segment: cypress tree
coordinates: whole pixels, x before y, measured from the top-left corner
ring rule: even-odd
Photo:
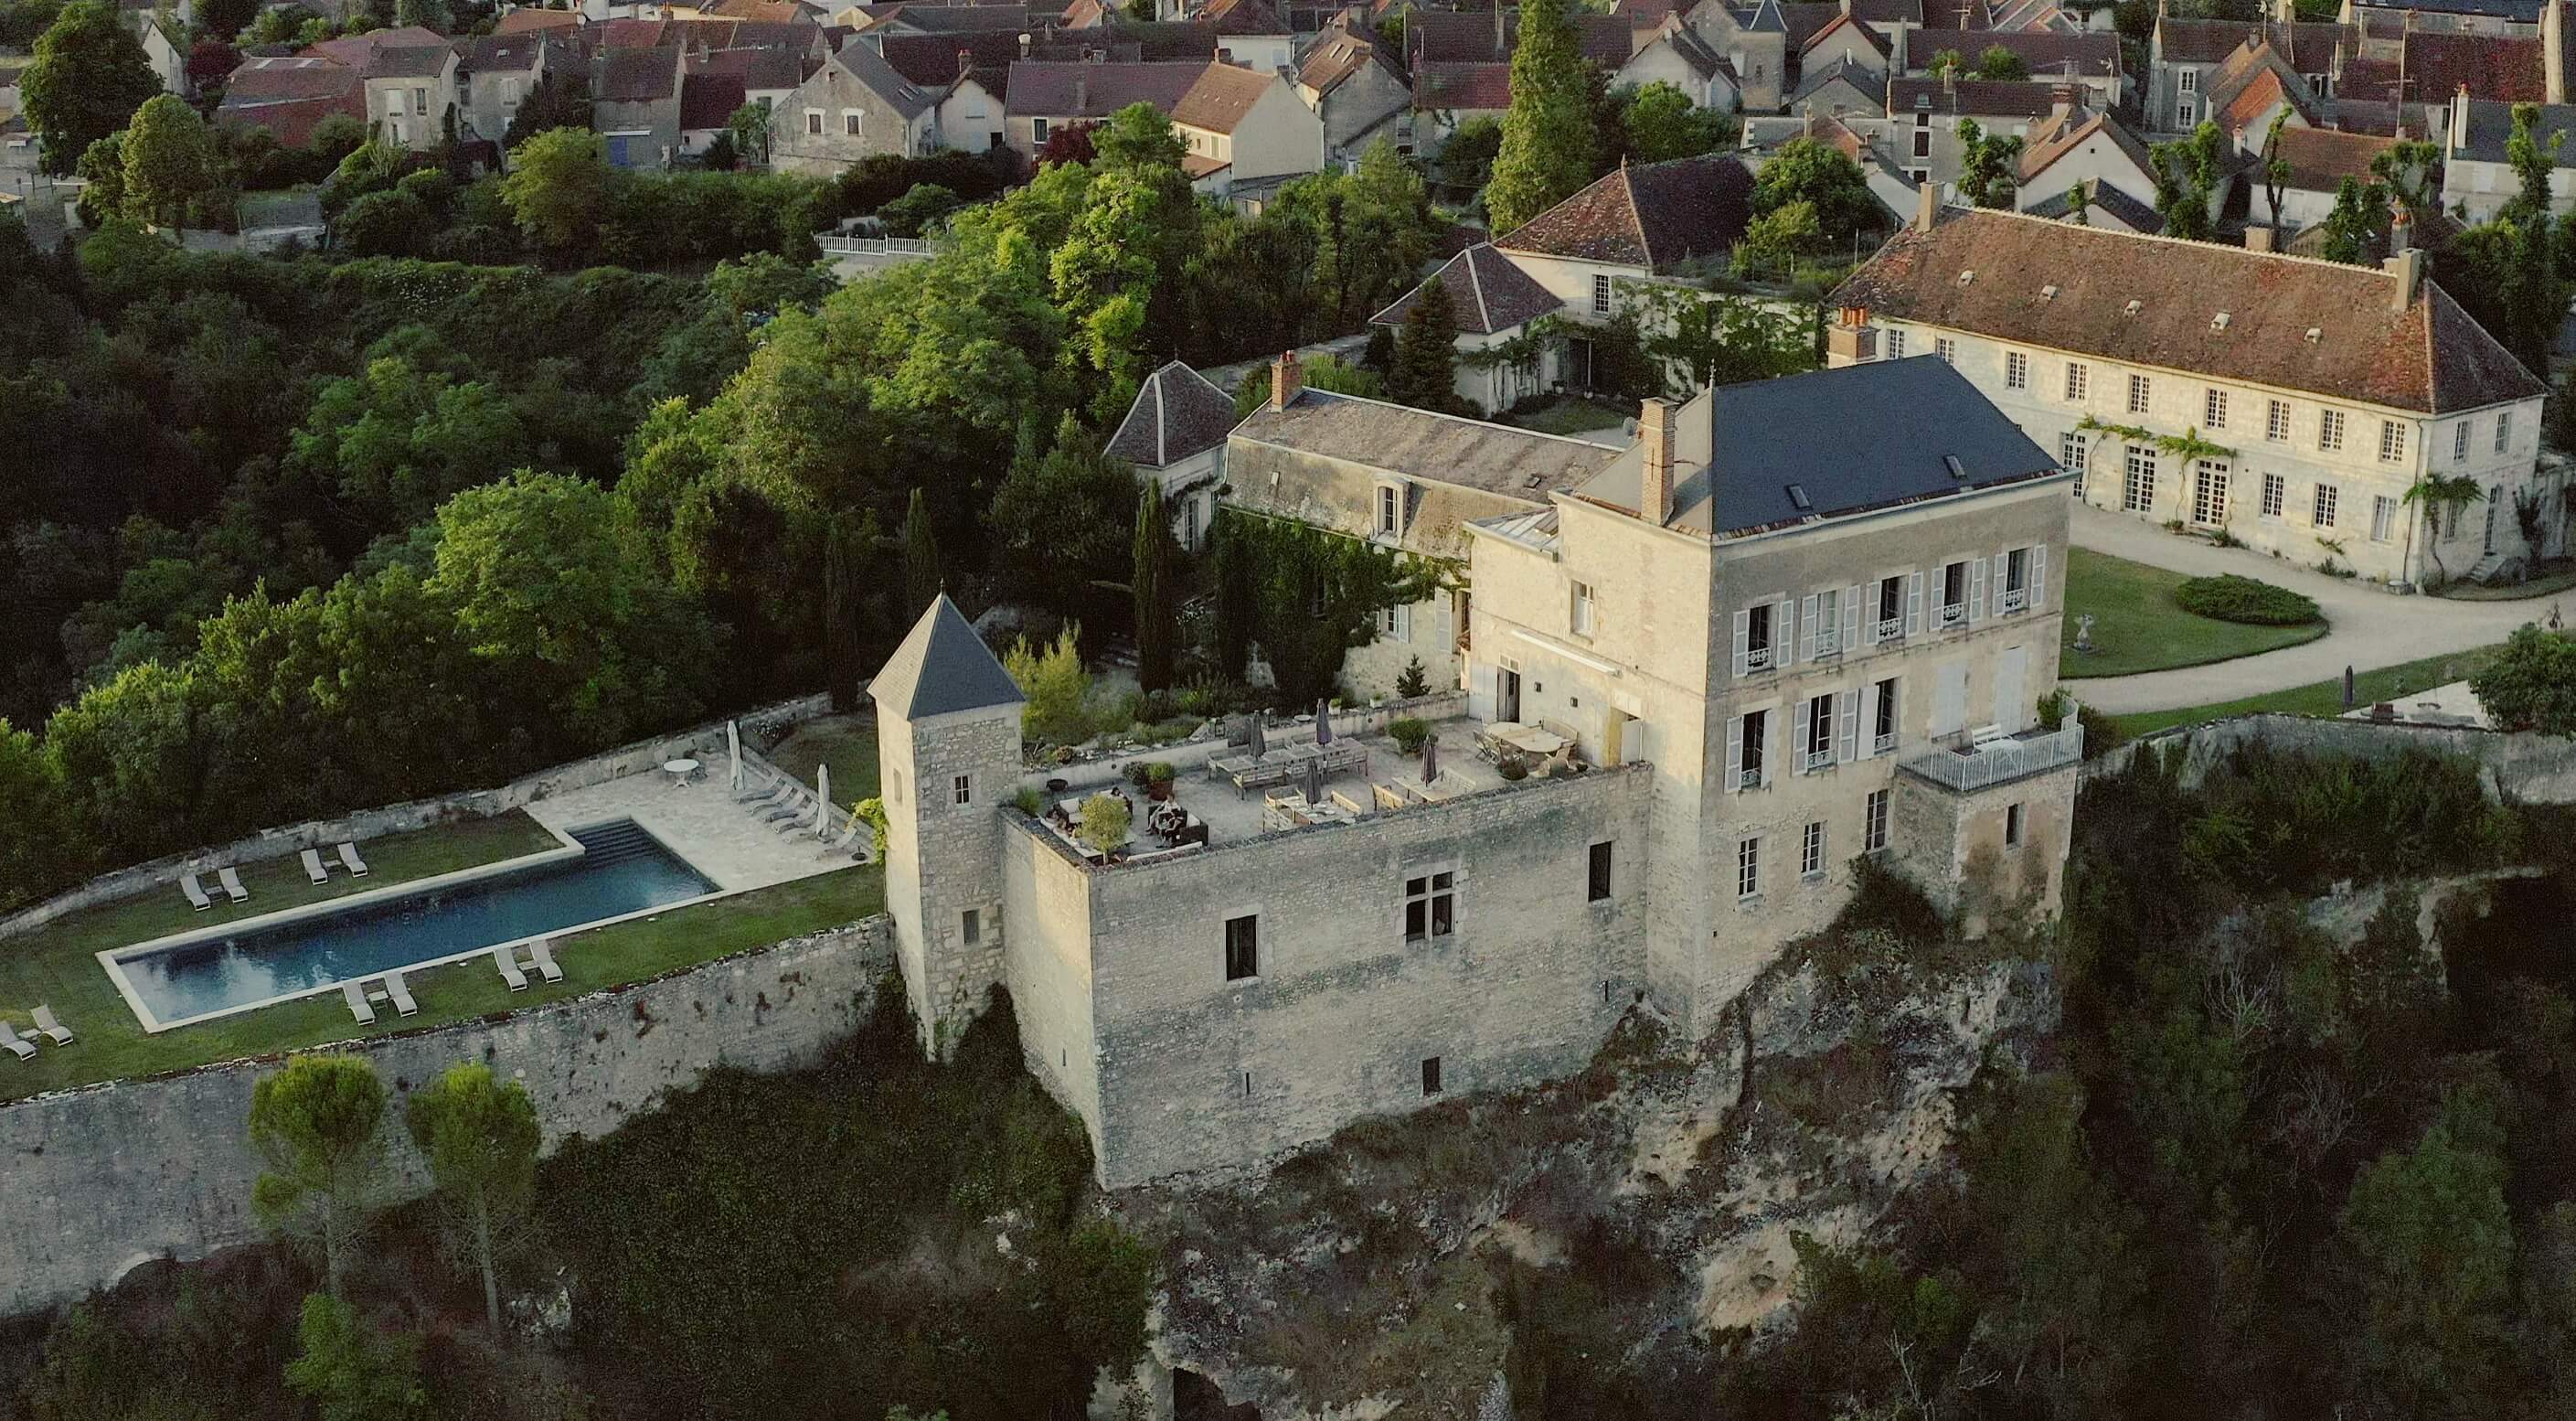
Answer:
[[[857,707],[861,675],[858,627],[859,571],[847,513],[832,520],[827,529],[824,574],[824,645],[826,681],[834,711],[845,713]]]
[[[1251,554],[1234,514],[1220,509],[1210,533],[1216,598],[1215,629],[1219,674],[1230,680],[1242,677],[1249,658],[1252,614],[1252,579]]]
[[[1590,78],[1564,0],[1526,0],[1519,12],[1519,41],[1511,61],[1511,98],[1485,198],[1492,231],[1506,234],[1588,184],[1595,176],[1596,125]]]
[[[930,524],[922,490],[917,487],[911,491],[903,532],[903,566],[908,618],[916,617],[938,598],[943,587],[939,553]]]
[[[1148,480],[1142,486],[1134,535],[1132,588],[1140,688],[1149,692],[1168,689],[1173,679],[1175,629],[1171,593],[1171,565],[1168,515],[1158,486]]]
[[[1400,330],[1386,384],[1389,399],[1416,407],[1443,411],[1455,408],[1455,319],[1453,302],[1442,281],[1436,276],[1425,281]]]

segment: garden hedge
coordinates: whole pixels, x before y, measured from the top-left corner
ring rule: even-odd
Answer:
[[[2251,625],[2290,626],[2311,623],[2320,618],[2320,609],[2313,599],[2285,588],[2235,574],[2187,579],[2174,589],[2175,600],[2184,610],[2218,620]]]

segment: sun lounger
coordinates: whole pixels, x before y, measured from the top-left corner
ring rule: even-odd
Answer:
[[[747,804],[774,799],[780,794],[782,787],[771,783],[764,776],[752,780],[735,795],[736,801]],[[768,784],[769,788],[763,788],[763,784]]]
[[[195,911],[205,911],[211,908],[212,900],[198,880],[197,874],[192,870],[183,874],[180,883],[184,894]]]
[[[355,981],[347,981],[342,984],[345,1001],[358,1023],[362,1025],[373,1024],[377,1018],[368,1001],[360,983]]]
[[[559,983],[564,979],[563,971],[553,958],[549,939],[539,938],[529,944],[530,955],[536,968],[548,983]]]
[[[218,878],[229,898],[235,903],[246,902],[250,895],[241,882],[236,869],[230,866],[225,866],[218,871]]]
[[[524,991],[529,985],[527,977],[514,962],[513,950],[506,945],[495,947],[492,952],[493,959],[510,992]]]
[[[307,848],[301,851],[301,861],[311,883],[317,886],[326,883],[328,878],[327,869],[318,851],[312,848]]]
[[[418,1010],[417,1004],[410,994],[401,971],[387,972],[384,979],[388,993],[400,1016],[406,1017],[416,1014]]]
[[[35,1029],[59,1045],[71,1045],[75,1039],[74,1034],[60,1023],[48,1005],[39,1005],[33,1012]]]
[[[22,1061],[36,1056],[36,1048],[19,1037],[8,1023],[0,1020],[0,1049],[5,1049]]]
[[[359,855],[355,843],[345,842],[337,846],[337,856],[342,865],[355,877],[366,877],[370,871]]]

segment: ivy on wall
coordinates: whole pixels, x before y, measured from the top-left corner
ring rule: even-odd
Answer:
[[[1223,506],[1211,531],[1217,606],[1217,653],[1224,675],[1239,677],[1255,644],[1272,670],[1283,704],[1305,705],[1333,693],[1346,652],[1376,638],[1378,612],[1420,601],[1457,580],[1455,565],[1375,546],[1363,540]]]
[[[2201,439],[2196,426],[2182,435],[2159,435],[2140,426],[2112,424],[2088,414],[2078,421],[2078,430],[2116,435],[2132,445],[2152,446],[2164,452],[2173,454],[2187,461],[2201,459],[2235,461],[2237,450]]]

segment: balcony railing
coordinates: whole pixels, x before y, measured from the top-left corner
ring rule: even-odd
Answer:
[[[1886,755],[1893,752],[1897,744],[1897,737],[1894,732],[1874,735],[1873,755]]]
[[[2070,764],[2083,758],[2082,725],[2070,715],[2055,732],[2034,730],[2021,735],[1988,740],[1979,745],[1944,746],[1903,762],[1901,768],[1959,793],[1973,791]]]
[[[1967,624],[1968,610],[1966,603],[1943,604],[1939,610],[1940,625],[1944,628],[1955,628]]]
[[[1877,623],[1876,639],[1883,643],[1901,640],[1904,634],[1904,623],[1901,616],[1882,619]]]
[[[1747,671],[1763,671],[1771,669],[1773,665],[1773,648],[1767,646],[1749,647],[1745,654]]]
[[[1812,749],[1805,752],[1804,765],[1806,770],[1811,772],[1832,767],[1836,763],[1835,752],[1829,748],[1820,750]]]
[[[1999,601],[1999,612],[2007,615],[2025,611],[2028,605],[2028,593],[2026,588],[2008,588],[2001,593]]]
[[[1739,789],[1756,789],[1761,787],[1763,780],[1762,770],[1758,764],[1741,768],[1739,775]]]
[[[1819,659],[1829,658],[1838,655],[1841,648],[1836,633],[1829,631],[1819,631],[1815,639],[1814,658]]]

